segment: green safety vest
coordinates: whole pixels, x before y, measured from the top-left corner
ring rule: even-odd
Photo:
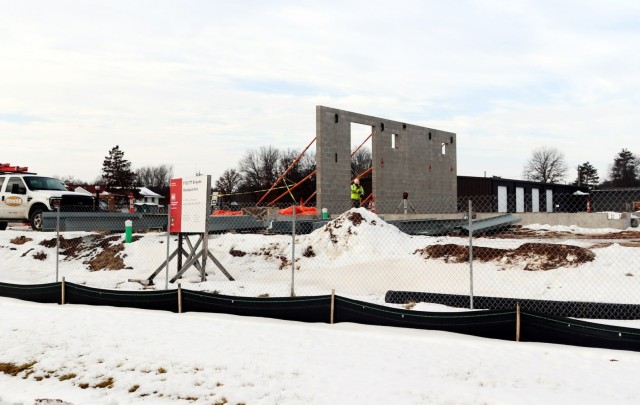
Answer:
[[[354,200],[360,200],[363,195],[364,195],[364,190],[362,186],[361,185],[359,186],[354,183],[351,186],[351,199]]]

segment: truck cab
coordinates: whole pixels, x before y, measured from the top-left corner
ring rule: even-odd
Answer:
[[[6,229],[8,222],[29,222],[34,230],[42,231],[43,212],[53,211],[56,206],[60,204],[60,210],[65,212],[74,211],[92,211],[94,206],[94,197],[83,195],[67,190],[65,186],[60,180],[27,172],[28,167],[23,168],[6,164],[0,164],[0,230]]]

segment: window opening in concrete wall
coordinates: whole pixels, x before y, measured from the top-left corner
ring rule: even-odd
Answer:
[[[429,140],[433,139],[432,138],[432,135],[430,131],[428,134]]]
[[[442,155],[446,155],[446,146],[447,144],[443,142],[441,145],[441,153]]]
[[[398,138],[398,134],[392,133],[391,136],[391,148],[394,149],[398,149],[399,147]]]
[[[372,153],[372,133],[374,129],[373,126],[354,123],[350,123],[351,138],[350,142],[352,155],[351,160],[352,178],[362,173],[371,167],[373,158]]]

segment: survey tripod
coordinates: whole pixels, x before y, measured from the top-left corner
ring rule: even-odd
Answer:
[[[409,207],[414,211],[412,212],[417,213],[416,209],[413,206],[410,202],[408,198],[408,192],[403,192],[403,199],[402,199],[393,214],[397,213],[400,208],[403,207],[403,213],[406,214],[408,213],[408,209]]]

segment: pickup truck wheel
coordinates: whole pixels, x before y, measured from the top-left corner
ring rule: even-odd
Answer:
[[[40,208],[35,208],[32,212],[30,218],[31,225],[33,230],[40,231],[42,231],[43,221],[43,210]]]
[[[8,223],[6,222],[0,222],[0,231],[5,230],[7,227]]]

